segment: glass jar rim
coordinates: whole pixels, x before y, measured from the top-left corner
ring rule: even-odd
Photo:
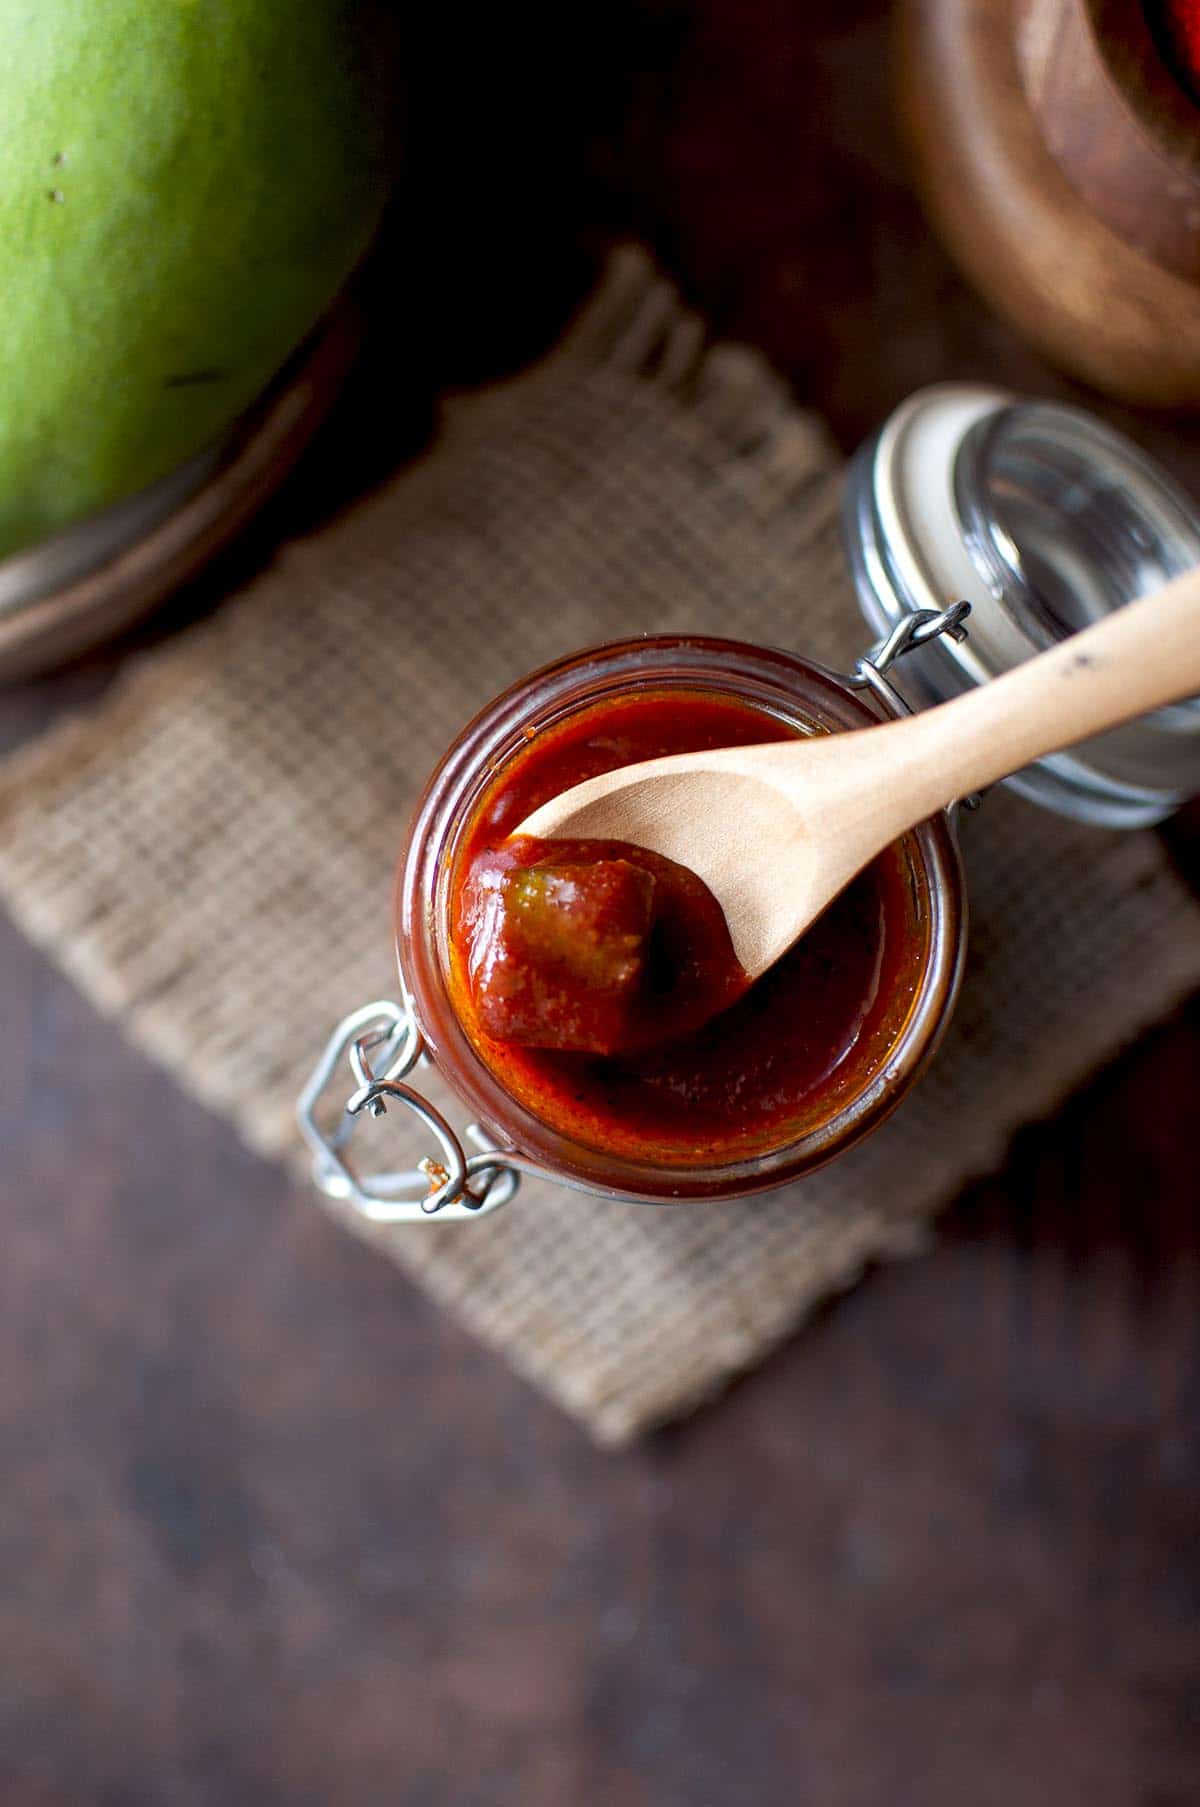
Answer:
[[[847,679],[795,654],[710,636],[664,635],[610,642],[557,660],[509,687],[468,724],[435,770],[418,805],[408,846],[397,872],[396,919],[402,978],[436,1067],[500,1145],[537,1161],[556,1181],[612,1197],[648,1202],[741,1196],[773,1187],[816,1168],[866,1135],[893,1110],[923,1069],[949,1020],[960,980],[965,939],[965,895],[957,845],[946,818],[935,818],[912,832],[929,907],[929,939],[918,990],[902,1028],[879,1072],[832,1117],[779,1149],[708,1166],[667,1166],[605,1153],[551,1130],[506,1091],[471,1044],[449,1004],[445,979],[445,939],[453,850],[483,784],[491,778],[507,747],[514,751],[533,712],[544,726],[638,681],[641,685],[750,696],[786,719],[803,720],[792,684],[819,692],[836,726],[869,725],[890,713],[879,700],[851,687]]]
[[[922,705],[941,702],[1000,675],[1089,620],[1194,563],[1200,518],[1195,502],[1137,444],[1082,409],[1058,402],[1029,401],[986,384],[946,381],[910,395],[853,457],[843,491],[843,540],[861,612],[872,630],[886,634],[907,616],[964,597],[971,605],[970,631],[960,643],[943,638],[917,652],[905,665],[906,689]],[[1055,812],[1106,827],[1137,827],[1161,820],[1194,793],[1200,780],[1200,709],[1186,703],[1159,711],[1024,768],[1003,781],[1008,788]],[[1033,596],[1023,531],[1037,517],[1041,541],[1059,510],[1063,528],[1053,536],[1095,591],[1092,603],[1065,620]],[[1004,546],[1003,519],[1024,478],[1029,482],[1012,548]],[[1099,524],[1116,542],[1112,559],[1101,558],[1087,533]],[[1106,487],[1122,505],[1106,524],[1094,500]],[[1074,509],[1089,491],[1094,505],[1077,520],[1078,545],[1071,538]],[[1118,594],[1115,572],[1124,572],[1128,590]]]
[[[990,590],[1006,599],[1010,612],[1019,612],[1031,653],[1039,651],[1094,618],[1085,615],[1074,621],[1043,620],[1044,604],[1027,567],[1025,552],[1007,526],[1004,493],[1021,461],[1047,469],[1057,460],[1069,460],[1069,474],[1054,472],[1060,485],[1086,486],[1092,495],[1113,503],[1132,524],[1123,530],[1136,535],[1143,548],[1151,541],[1168,580],[1200,564],[1200,510],[1185,490],[1132,440],[1081,408],[1059,402],[1011,401],[976,419],[966,430],[956,452],[952,477],[955,500],[968,548]]]

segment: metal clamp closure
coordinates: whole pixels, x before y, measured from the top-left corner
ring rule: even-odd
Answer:
[[[914,713],[912,707],[885,675],[895,662],[909,652],[942,636],[960,643],[967,638],[966,618],[971,613],[971,603],[961,599],[941,610],[916,610],[901,617],[887,635],[865,654],[859,657],[849,677],[851,687],[872,690],[892,712],[902,716]],[[979,793],[971,793],[958,800],[960,807],[972,810],[979,808]]]
[[[521,1173],[538,1170],[520,1156],[498,1151],[475,1123],[464,1132],[478,1151],[469,1155],[448,1120],[406,1080],[427,1054],[410,1004],[384,1000],[369,1004],[343,1020],[330,1038],[297,1104],[297,1122],[313,1157],[313,1182],[328,1196],[351,1206],[375,1225],[426,1221],[435,1216],[442,1222],[477,1219],[509,1202],[518,1189]],[[439,1152],[420,1161],[415,1169],[360,1175],[348,1160],[348,1146],[365,1117],[381,1118],[392,1105],[410,1111],[431,1135]],[[357,1085],[331,1123],[325,1105],[331,1081],[344,1059]]]

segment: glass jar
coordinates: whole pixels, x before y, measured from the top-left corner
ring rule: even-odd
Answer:
[[[698,1166],[652,1164],[598,1150],[554,1131],[508,1092],[471,1045],[449,999],[451,888],[456,853],[480,795],[533,735],[607,698],[639,691],[694,693],[737,700],[803,732],[836,732],[882,720],[889,711],[870,694],[793,655],[717,639],[653,637],[593,648],[536,672],[501,695],[467,728],[436,768],[417,810],[397,886],[397,951],[426,1048],[442,1075],[499,1147],[517,1150],[555,1178],[605,1195],[637,1200],[732,1197],[763,1190],[814,1169],[862,1137],[894,1108],[921,1070],[946,1025],[957,989],[964,939],[962,878],[955,846],[944,816],[923,824],[899,845],[907,865],[905,947],[912,952],[828,1088],[822,1088],[802,1132],[767,1152]]]
[[[1200,514],[1186,495],[1135,446],[1078,409],[1030,402],[978,385],[949,384],[920,392],[902,405],[854,461],[845,486],[844,537],[861,613],[879,641],[844,677],[793,654],[709,638],[651,637],[590,649],[538,671],[499,696],[461,735],[436,768],[420,804],[397,886],[397,938],[404,997],[365,1006],[335,1031],[300,1101],[299,1117],[321,1189],[377,1223],[476,1218],[508,1201],[526,1172],[612,1198],[651,1202],[735,1197],[777,1186],[835,1157],[879,1124],[911,1088],[949,1021],[961,972],[967,910],[950,816],[931,818],[901,842],[911,870],[913,961],[853,1057],[798,1131],[750,1157],[683,1166],[621,1158],[557,1133],[512,1095],[476,1052],[451,1006],[448,990],[449,889],[455,853],[480,793],[531,734],[609,697],[649,687],[734,698],[800,730],[840,732],[947,699],[988,680],[1200,562]],[[1158,821],[1200,789],[1200,699],[1192,699],[1037,763],[1005,782],[1040,805],[1095,824],[1128,828]],[[394,1104],[415,1115],[438,1151],[413,1171],[358,1176],[347,1151],[358,1124]],[[477,1118],[461,1136],[410,1077],[426,1058]],[[330,1119],[325,1108],[333,1077],[347,1059],[357,1084],[346,1108]],[[903,656],[903,689],[891,667]]]
[[[917,703],[941,702],[1002,673],[1200,563],[1200,510],[1140,448],[1082,410],[1058,404],[1020,402],[1007,392],[976,384],[944,384],[920,391],[903,404],[852,461],[844,493],[844,540],[862,611],[873,632],[884,634],[907,615],[961,597],[971,602],[970,635],[958,642],[944,636],[914,651],[904,668]],[[1200,790],[1200,698],[1161,710],[1036,763],[1005,782],[1020,794],[1063,814],[1105,827],[1137,827],[1159,822]]]

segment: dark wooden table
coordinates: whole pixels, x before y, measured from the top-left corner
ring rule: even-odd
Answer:
[[[1200,1010],[1195,1004],[1104,1073],[1052,1123],[1021,1135],[1004,1174],[958,1201],[935,1254],[869,1278],[717,1408],[623,1456],[605,1456],[376,1257],[345,1236],[137,1056],[0,920],[0,1173],[5,1235],[0,1281],[0,1798],[7,1807],[301,1807],[792,1807],[1184,1807],[1200,1798],[1200,1275],[1196,1233]],[[945,375],[988,376],[1040,394],[1070,392],[967,293],[923,230],[888,123],[883,10],[862,0],[648,0],[451,11],[414,31],[413,191],[398,205],[372,283],[373,341],[342,411],[269,521],[164,623],[213,604],[285,532],[336,506],[417,442],[436,386],[508,367],[546,343],[606,235],[641,233],[718,326],[762,346],[851,446],[908,390]],[[128,653],[123,649],[0,699],[0,734],[10,743],[99,691]],[[1200,490],[1197,428],[1123,418]]]

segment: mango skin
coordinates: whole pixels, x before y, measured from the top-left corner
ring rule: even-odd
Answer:
[[[146,486],[204,447],[248,406],[325,311],[370,241],[387,194],[391,164],[390,45],[383,7],[346,0],[0,0],[0,458],[0,558]]]

